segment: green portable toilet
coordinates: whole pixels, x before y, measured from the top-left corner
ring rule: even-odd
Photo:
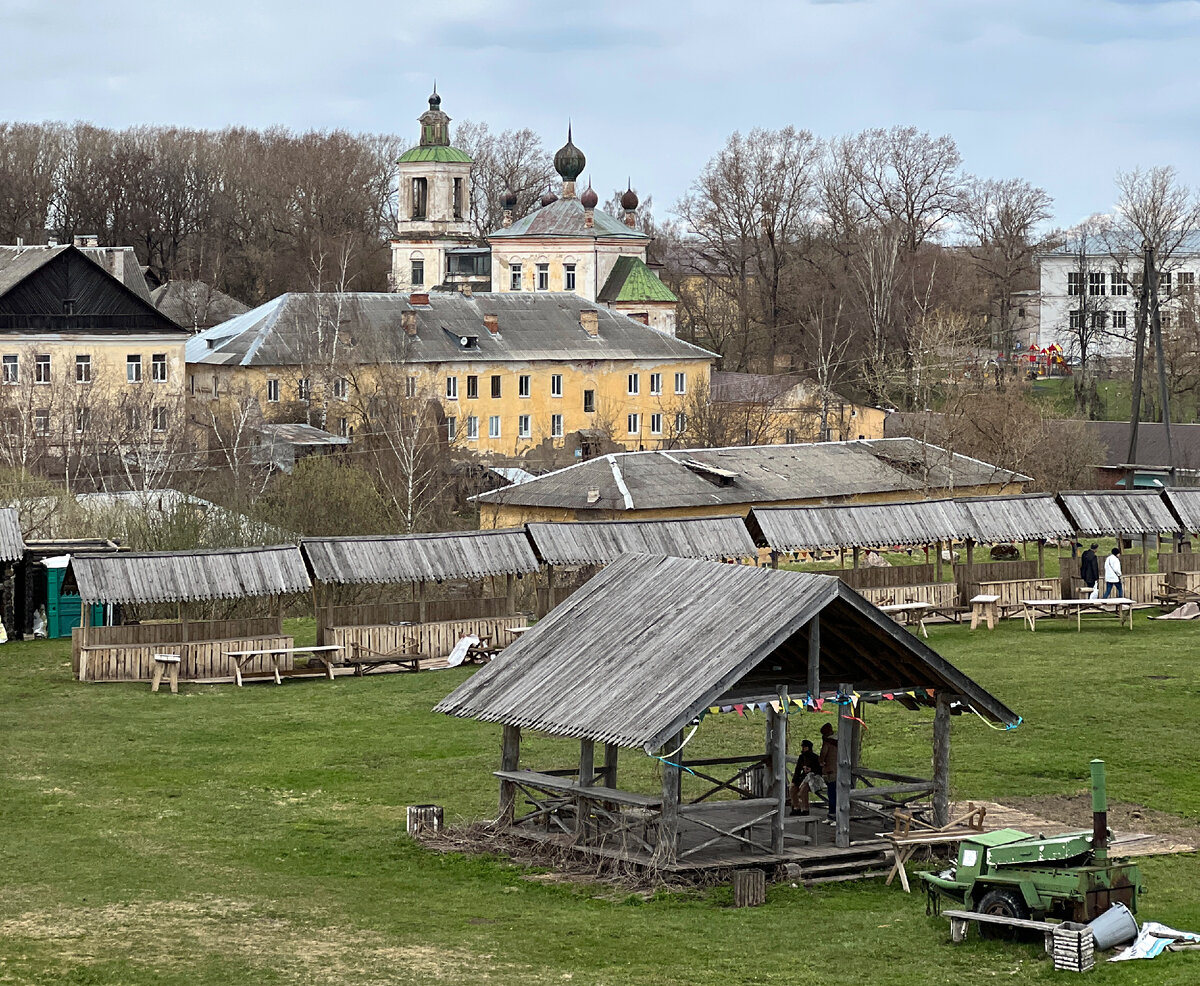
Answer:
[[[62,593],[62,585],[70,555],[63,555],[43,560],[46,571],[46,616],[48,638],[70,637],[72,629],[82,624],[82,601],[79,595]],[[104,608],[102,604],[92,604],[89,622],[94,626],[104,625]]]

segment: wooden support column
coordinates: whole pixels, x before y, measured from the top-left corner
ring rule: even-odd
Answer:
[[[506,574],[506,614],[511,615],[515,614],[516,598],[516,578],[512,573]]]
[[[582,787],[589,787],[593,785],[594,779],[594,741],[589,739],[580,739],[580,754],[578,776],[578,784]],[[578,802],[578,810],[576,816],[575,829],[576,841],[581,842],[587,842],[587,829],[590,813],[589,806],[591,801],[581,797]]]
[[[853,743],[853,731],[856,724],[852,720],[853,712],[849,703],[842,700],[853,692],[852,684],[844,683],[839,685],[837,745],[838,753],[836,787],[835,844],[838,848],[848,848],[850,844],[850,831],[851,813],[850,792],[852,788],[851,762]]]
[[[518,769],[521,731],[519,726],[505,725],[503,731],[501,758],[501,770],[511,771]],[[516,785],[510,781],[502,780],[500,784],[499,811],[498,821],[504,825],[512,825],[516,799]]]
[[[662,803],[659,832],[655,854],[660,863],[673,863],[676,858],[678,842],[678,828],[681,785],[681,772],[675,759],[672,763],[662,761]],[[672,752],[674,757],[679,757],[676,752],[683,741],[683,732],[678,732],[671,737],[664,748],[664,753]]]
[[[1038,578],[1045,578],[1045,543],[1043,539],[1038,539]]]
[[[860,546],[854,546],[852,550],[852,563],[853,569],[857,570],[860,566]]]
[[[861,748],[863,733],[862,723],[853,723],[854,728],[851,747],[851,765],[852,771],[858,770],[861,762]],[[866,703],[860,701],[857,707],[856,716],[865,722],[865,713]]]
[[[819,615],[814,615],[808,624],[808,655],[807,686],[810,699],[814,704],[819,700],[821,687],[820,678],[820,620]]]
[[[787,719],[786,712],[780,713],[769,707],[767,714],[767,730],[770,743],[770,754],[768,762],[770,770],[770,797],[776,802],[776,814],[772,817],[771,838],[772,852],[777,855],[782,854],[784,847],[784,825],[787,808],[788,781],[787,774]]]
[[[552,611],[556,605],[555,588],[555,573],[553,565],[547,565],[547,612]]]
[[[935,551],[935,581],[940,583],[943,579],[942,562],[942,541],[938,540],[934,545]]]
[[[934,825],[940,827],[949,824],[949,781],[950,759],[950,717],[951,695],[943,690],[937,690],[935,698],[935,714],[933,732],[933,813]]]
[[[417,586],[418,604],[418,623],[424,624],[426,621],[427,608],[426,595],[427,586],[425,581],[420,581]]]
[[[181,600],[177,606],[177,611],[180,624],[180,638],[182,643],[188,642],[188,628],[184,604]]]
[[[604,743],[604,782],[605,786],[617,788],[618,747],[616,744]]]

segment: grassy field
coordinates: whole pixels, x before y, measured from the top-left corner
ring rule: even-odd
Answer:
[[[945,920],[926,916],[923,898],[872,882],[815,887],[771,886],[764,908],[734,911],[727,888],[641,897],[606,887],[549,882],[497,858],[434,855],[403,835],[406,804],[440,802],[453,822],[484,818],[495,809],[499,727],[437,717],[428,710],[468,672],[289,682],[283,687],[183,686],[180,695],[151,694],[145,685],[82,685],[71,681],[66,643],[38,641],[0,649],[0,984],[105,984],[454,983],[855,984],[875,980],[884,961],[889,984],[1058,981],[1036,946],[973,942],[951,947]],[[1197,821],[1200,811],[1196,724],[1200,720],[1199,625],[1148,623],[1141,614],[1132,633],[1105,621],[1076,634],[1072,624],[1047,622],[1034,637],[1014,622],[991,633],[932,627],[930,643],[1018,711],[1026,721],[1015,732],[996,732],[972,716],[953,721],[954,796],[993,799],[1073,794],[1085,790],[1088,759],[1108,760],[1110,797]],[[872,765],[927,772],[932,717],[885,705],[870,710],[863,758]],[[1147,860],[1142,916],[1200,930],[1195,855]],[[1191,984],[1200,981],[1200,953],[1097,969],[1093,982]],[[760,749],[762,721],[719,716],[706,719],[691,750]],[[534,767],[570,762],[572,749],[543,739],[522,750]],[[655,761],[628,752],[621,768],[648,791],[656,782]],[[792,719],[800,735],[815,735],[818,723]]]

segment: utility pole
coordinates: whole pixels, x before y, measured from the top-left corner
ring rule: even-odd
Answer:
[[[1136,462],[1138,438],[1138,428],[1141,412],[1142,390],[1142,380],[1147,321],[1150,304],[1151,280],[1157,280],[1154,268],[1153,248],[1149,241],[1144,240],[1142,245],[1143,249],[1143,272],[1137,309],[1135,313],[1135,345],[1129,440],[1126,462],[1132,465]]]

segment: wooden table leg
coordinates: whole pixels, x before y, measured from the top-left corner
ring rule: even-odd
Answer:
[[[156,693],[159,689],[161,683],[163,672],[163,665],[156,661],[152,679],[152,693]]]
[[[178,694],[179,663],[177,662],[171,664],[170,671],[170,689],[172,694]]]
[[[242,687],[243,684],[241,672],[241,660],[235,659],[235,679],[238,687]]]
[[[282,684],[279,668],[279,662],[278,655],[273,653],[271,656],[273,665],[274,679],[277,686]]]

